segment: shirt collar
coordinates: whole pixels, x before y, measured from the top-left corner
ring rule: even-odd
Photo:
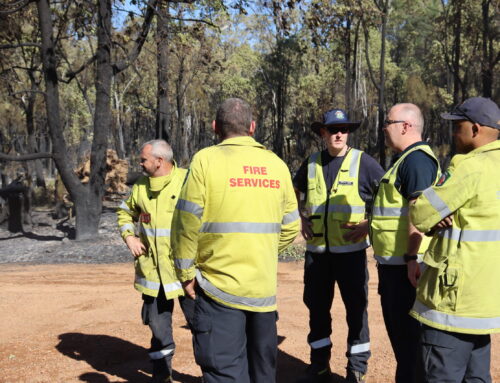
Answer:
[[[253,137],[249,136],[236,136],[238,137],[234,137],[226,139],[219,144],[217,145],[220,146],[232,145],[241,146],[251,146],[265,149],[265,147],[261,144],[255,141]]]

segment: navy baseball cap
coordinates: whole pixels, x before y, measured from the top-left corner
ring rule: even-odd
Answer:
[[[360,126],[361,122],[356,122],[350,121],[347,114],[344,110],[340,109],[333,109],[328,111],[323,114],[323,122],[314,122],[311,124],[311,128],[316,134],[320,135],[320,128],[326,128],[332,126],[348,128],[350,132],[354,131],[356,129]]]
[[[500,129],[500,110],[497,104],[488,98],[480,97],[473,97],[466,100],[462,103],[454,108],[450,113],[441,113],[441,118],[448,120],[468,120],[472,122],[477,123],[480,125]]]

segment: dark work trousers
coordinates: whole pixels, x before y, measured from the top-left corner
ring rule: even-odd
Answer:
[[[381,303],[384,320],[387,331],[393,350],[397,364],[395,383],[412,383],[419,382],[420,378],[417,375],[418,355],[420,331],[420,323],[409,315],[409,311],[413,306],[416,296],[416,290],[411,284],[408,278],[407,269],[407,265],[387,265],[377,264],[378,269],[379,281],[378,292],[381,298]]]
[[[172,330],[172,316],[174,305],[174,299],[167,300],[162,286],[157,297],[154,297],[143,294],[143,303],[141,315],[143,323],[149,326],[152,332],[151,345],[149,352],[149,356],[153,364],[153,375],[164,374],[171,374],[172,370],[171,363],[175,350],[175,345]],[[194,304],[192,300],[180,296],[179,301],[187,321],[190,323]]]
[[[367,309],[368,297],[368,275],[366,255],[366,250],[347,253],[324,253],[318,254],[306,251],[305,260],[304,285],[304,302],[308,308],[310,317],[309,323],[310,329],[308,336],[308,342],[311,347],[311,364],[328,366],[332,347],[330,336],[332,332],[332,325],[331,308],[334,295],[335,282],[337,282],[346,310],[346,316],[348,328],[347,350],[346,355],[348,359],[347,369],[367,373],[367,362],[370,356],[370,346]]]
[[[454,333],[436,329],[423,325],[421,337],[421,347],[424,370],[424,379],[425,383],[492,383],[490,372],[490,352],[491,346],[490,339],[490,335],[479,335]]]
[[[277,312],[254,312],[229,308],[214,301],[198,288],[193,321],[193,344],[195,359],[202,370],[204,383],[274,383],[276,379],[277,337],[277,330],[276,326]]]

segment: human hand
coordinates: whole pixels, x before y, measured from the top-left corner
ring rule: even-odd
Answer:
[[[431,230],[436,230],[445,229],[451,227],[452,227],[453,219],[452,215],[450,215],[444,218],[435,225]]]
[[[368,220],[364,220],[358,223],[346,223],[341,225],[342,228],[352,230],[349,232],[344,234],[343,237],[345,240],[353,242],[358,242],[366,237],[368,234],[369,227]]]
[[[146,253],[146,248],[145,246],[138,237],[132,235],[125,237],[125,241],[127,245],[133,256],[137,258],[138,257]]]
[[[193,280],[190,280],[182,282],[182,286],[184,290],[186,296],[191,299],[196,299],[196,294],[195,289],[196,283],[196,279],[191,279]]]
[[[309,240],[313,238],[312,222],[306,217],[305,217],[301,215],[301,233],[305,240]]]
[[[415,260],[409,260],[407,264],[407,268],[408,276],[409,280],[413,287],[417,288],[418,281],[421,275],[421,272],[419,263]]]

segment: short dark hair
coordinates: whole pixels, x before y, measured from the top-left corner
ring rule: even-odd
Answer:
[[[251,108],[247,102],[238,98],[229,98],[221,104],[217,111],[215,122],[217,128],[222,136],[227,136],[231,134],[242,135],[247,135],[249,131],[252,121],[252,113]]]

